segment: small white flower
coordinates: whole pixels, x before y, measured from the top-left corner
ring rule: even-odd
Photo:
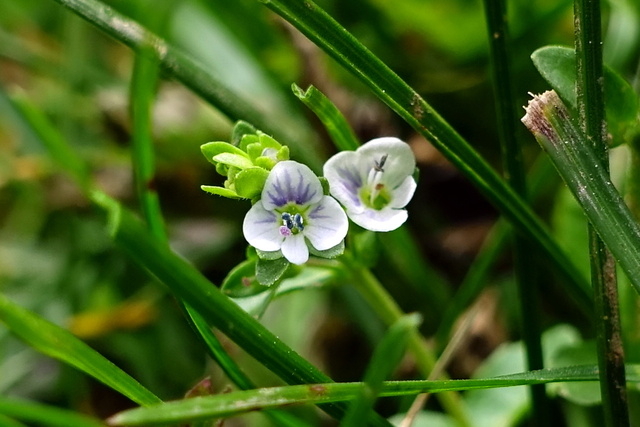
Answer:
[[[324,164],[324,174],[330,185],[330,192],[346,209],[348,217],[363,228],[374,231],[390,231],[398,228],[406,221],[408,214],[404,208],[413,196],[416,188],[416,183],[412,175],[416,164],[414,155],[407,144],[394,137],[385,137],[372,140],[364,144],[355,151],[343,151],[333,156]]]
[[[243,233],[249,244],[262,251],[270,252],[281,251],[283,256],[293,264],[304,264],[310,258],[306,240],[316,249],[320,251],[327,250],[336,246],[346,237],[348,226],[348,219],[338,202],[329,196],[325,196],[319,179],[307,166],[293,161],[281,161],[274,166],[267,179],[259,201],[253,205],[245,217],[243,225]]]

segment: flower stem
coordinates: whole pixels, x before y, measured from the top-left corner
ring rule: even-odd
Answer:
[[[404,316],[405,314],[369,269],[363,266],[348,253],[345,253],[341,260],[353,281],[353,284],[386,325],[390,326]],[[408,348],[414,355],[418,368],[424,377],[428,378],[436,363],[436,357],[433,350],[428,345],[424,338],[415,328],[409,335]],[[457,393],[447,392],[436,395],[444,408],[461,426],[470,426],[467,415]]]
[[[625,376],[624,355],[620,330],[620,320],[614,258],[592,226],[589,226],[589,233],[592,283],[594,294],[599,369],[600,373],[600,385],[606,426],[629,426]],[[606,125],[604,109],[603,66],[601,36],[600,0],[575,0],[574,5],[575,41],[577,68],[577,101],[580,125],[603,167],[608,171],[608,158],[606,140]]]

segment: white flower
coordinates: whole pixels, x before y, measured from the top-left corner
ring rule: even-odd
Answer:
[[[348,224],[347,216],[337,201],[323,194],[322,186],[317,176],[305,165],[292,161],[281,161],[275,165],[268,176],[259,201],[253,205],[245,217],[243,225],[243,233],[249,244],[262,251],[270,252],[281,251],[283,256],[293,264],[304,264],[310,258],[306,240],[317,250],[322,251],[332,248],[341,243],[347,234]]]
[[[406,221],[408,214],[404,208],[413,196],[416,188],[416,182],[412,176],[416,164],[414,155],[407,144],[394,137],[385,137],[372,140],[364,144],[355,151],[343,151],[333,156],[324,164],[324,174],[330,185],[330,193],[346,208],[347,214],[352,221],[366,229],[374,231],[390,231],[398,228]]]

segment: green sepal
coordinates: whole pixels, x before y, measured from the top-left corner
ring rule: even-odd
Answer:
[[[231,153],[221,153],[213,157],[213,161],[224,164],[228,166],[232,166],[240,169],[244,169],[253,167],[253,164],[246,154],[240,155]]]
[[[266,148],[273,148],[277,150],[278,150],[283,146],[279,142],[272,137],[264,133],[260,132],[258,132],[259,141],[265,149]]]
[[[253,144],[259,143],[259,138],[257,134],[258,133],[254,134],[247,134],[243,136],[238,147],[242,150],[248,153],[251,158],[250,150],[249,152],[249,146]]]
[[[256,279],[261,285],[270,286],[280,279],[290,266],[290,262],[283,257],[277,259],[269,260],[259,258],[256,263],[255,274]]]
[[[256,278],[256,269],[257,259],[252,259],[243,261],[231,270],[223,281],[221,288],[222,292],[232,298],[239,298],[252,296],[265,291],[269,288],[259,283]]]
[[[252,167],[242,170],[236,174],[234,183],[237,194],[242,197],[250,199],[254,199],[260,196],[264,187],[267,178],[270,173],[266,170],[259,167]]]
[[[609,67],[604,66],[604,85],[605,109],[608,131],[611,136],[610,146],[614,147],[628,142],[638,130],[638,120],[639,106],[638,97],[629,83]],[[575,52],[573,48],[558,46],[546,46],[535,51],[531,56],[532,61],[541,75],[551,86],[565,103],[575,110],[577,103],[575,87],[576,63]]]
[[[283,257],[282,253],[280,250],[276,251],[264,251],[257,249],[256,248],[256,253],[259,259],[268,260],[273,260],[278,259]]]
[[[251,124],[245,121],[240,120],[236,122],[232,131],[231,136],[231,143],[236,147],[240,146],[242,139],[245,135],[254,135],[257,133],[257,129]]]
[[[330,194],[330,185],[328,181],[325,177],[319,177],[320,182],[322,186],[323,194],[327,196]]]
[[[215,165],[217,163],[212,159],[220,154],[225,153],[233,154],[247,158],[249,157],[244,151],[233,145],[226,142],[220,141],[211,142],[201,145],[201,151],[207,160]]]
[[[222,187],[216,186],[201,185],[201,189],[206,192],[212,194],[228,198],[235,199],[243,199],[243,197],[239,196],[236,192],[230,189]]]
[[[338,257],[344,253],[345,245],[343,240],[337,245],[333,247],[326,250],[321,251],[316,249],[307,241],[307,246],[309,249],[310,254],[318,257],[332,259]]]

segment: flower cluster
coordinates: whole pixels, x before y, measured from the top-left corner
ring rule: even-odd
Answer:
[[[415,192],[416,182],[413,176],[416,164],[414,156],[408,145],[396,138],[388,137],[371,140],[354,151],[343,151],[330,158],[324,166],[323,173],[329,187],[328,195],[324,190],[321,180],[305,165],[289,160],[287,148],[261,133],[243,136],[239,147],[220,142],[205,144],[203,152],[222,174],[228,177],[224,187],[202,186],[205,191],[224,196],[251,199],[255,202],[244,218],[243,233],[249,244],[257,249],[259,255],[268,259],[284,258],[292,264],[304,264],[311,254],[331,257],[341,253],[348,228],[348,218],[361,227],[373,231],[383,232],[397,229],[407,220],[408,214],[405,208]]]

